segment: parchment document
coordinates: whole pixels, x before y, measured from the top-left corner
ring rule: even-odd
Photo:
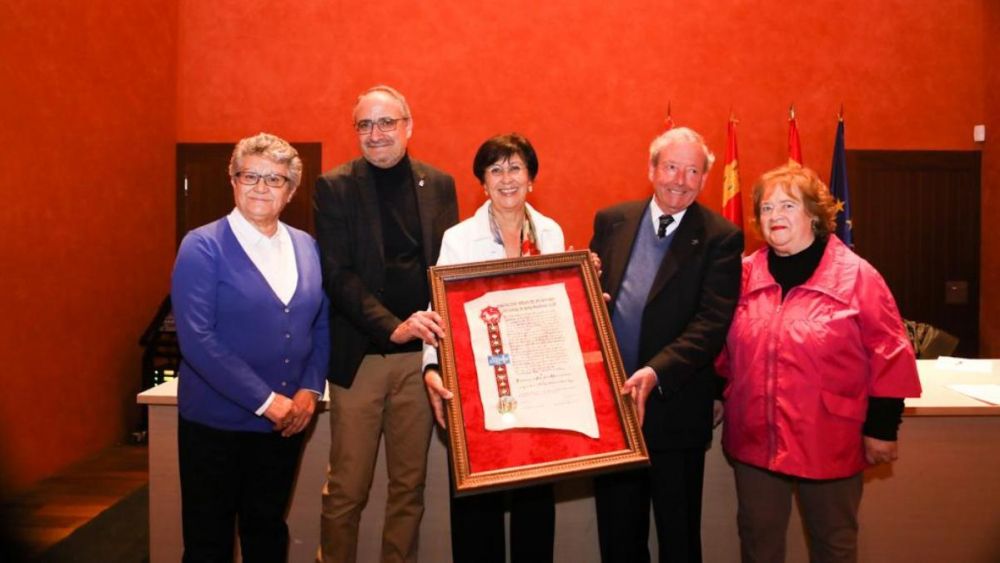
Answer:
[[[467,318],[487,430],[498,431],[514,428],[544,428],[575,431],[596,439],[599,433],[592,396],[573,319],[572,310],[564,284],[559,284],[490,292],[465,304],[465,313]],[[490,340],[491,326],[499,334],[499,342]],[[507,408],[501,408],[501,390],[510,397],[504,399]]]

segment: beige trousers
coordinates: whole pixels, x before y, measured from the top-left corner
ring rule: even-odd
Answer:
[[[324,563],[354,563],[357,558],[357,544],[360,516],[367,502],[381,435],[385,438],[388,486],[381,554],[383,563],[417,561],[419,526],[425,507],[423,502],[427,455],[432,426],[432,415],[425,392],[421,370],[421,353],[416,352],[384,356],[368,354],[363,361],[350,389],[330,385],[330,414],[331,444],[327,483],[324,488],[322,503],[320,560]]]

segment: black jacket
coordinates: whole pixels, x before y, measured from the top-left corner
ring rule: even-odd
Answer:
[[[653,390],[647,403],[643,430],[650,450],[705,447],[712,439],[712,406],[716,385],[713,363],[724,343],[739,295],[743,233],[727,220],[694,202],[687,210],[661,263],[648,297],[641,323],[638,364],[654,368],[661,386]],[[648,199],[614,206],[597,212],[590,248],[599,255],[603,263],[602,286],[612,299],[609,308],[612,312],[639,228],[650,228]]]
[[[361,362],[373,343],[378,350],[391,350],[390,335],[402,321],[384,307],[380,299],[386,284],[394,281],[385,279],[384,250],[378,199],[367,161],[360,158],[341,165],[321,176],[317,181],[314,200],[317,239],[320,247],[324,286],[331,302],[331,356],[327,378],[331,383],[350,388]],[[433,265],[437,260],[444,231],[459,221],[454,181],[451,176],[428,165],[411,159],[426,264]]]

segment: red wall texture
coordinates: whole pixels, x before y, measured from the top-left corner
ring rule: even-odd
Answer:
[[[406,93],[414,112],[413,155],[454,173],[458,182],[462,216],[468,216],[484,197],[470,170],[477,145],[493,134],[517,130],[533,140],[542,162],[531,202],[563,225],[569,244],[586,246],[595,209],[623,199],[647,197],[646,154],[649,141],[662,129],[668,101],[676,122],[703,131],[720,160],[701,201],[718,210],[726,121],[731,108],[738,116],[743,193],[761,172],[785,160],[788,105],[797,107],[806,163],[828,176],[838,107],[846,105],[848,149],[974,149],[972,126],[985,121],[1000,132],[995,65],[1000,16],[992,0],[909,1],[827,0],[805,3],[566,0],[491,3],[443,0],[437,2],[304,0],[282,4],[260,0],[161,0],[139,3],[10,0],[0,7],[2,110],[14,120],[4,119],[4,170],[22,182],[12,206],[2,206],[4,271],[0,287],[6,306],[2,328],[4,393],[0,393],[0,457],[15,485],[33,480],[121,435],[137,381],[138,334],[166,288],[173,247],[173,142],[231,141],[264,129],[296,141],[322,141],[324,169],[357,155],[350,114],[357,92],[377,82],[392,84]],[[1000,300],[989,295],[1000,275],[989,229],[996,210],[983,215],[984,351],[1000,355]],[[984,151],[984,202],[1000,203],[1000,153]]]
[[[135,3],[110,0],[7,0],[0,4],[0,168],[5,176],[3,202],[0,208],[0,311],[0,379],[0,493],[16,490],[122,439],[137,420],[134,393],[139,389],[139,336],[167,290],[174,238],[173,192],[175,123],[177,6],[169,0]]]
[[[738,117],[743,183],[747,189],[757,174],[785,160],[788,104],[796,103],[806,162],[828,176],[838,106],[845,104],[849,148],[974,149],[970,129],[983,118],[983,0],[928,2],[842,0],[805,3],[629,1],[615,4],[597,0],[487,3],[452,1],[429,3],[304,1],[280,15],[270,12],[266,0],[182,3],[179,54],[178,135],[184,141],[231,140],[263,128],[299,140],[324,142],[324,169],[357,154],[349,116],[358,91],[379,81],[395,85],[409,97],[415,118],[412,153],[454,173],[459,183],[463,216],[470,215],[483,196],[470,171],[472,156],[481,141],[493,134],[517,129],[534,141],[542,164],[532,202],[563,224],[568,241],[580,247],[588,242],[594,210],[616,200],[647,195],[646,147],[661,129],[669,101],[677,123],[701,130],[722,158],[726,119],[732,107]],[[702,201],[719,208],[721,174],[715,171]],[[270,33],[278,22],[288,33]]]

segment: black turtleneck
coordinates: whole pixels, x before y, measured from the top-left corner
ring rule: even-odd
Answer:
[[[425,309],[429,301],[429,296],[421,228],[411,165],[408,156],[404,155],[400,162],[390,168],[384,169],[369,165],[379,202],[385,264],[385,279],[383,293],[380,298],[384,306],[403,321],[416,311]],[[420,351],[422,343],[418,340],[397,347],[396,352]]]
[[[771,249],[768,253],[768,270],[781,287],[783,300],[791,289],[808,281],[815,272],[823,256],[828,239],[817,237],[810,246],[796,254],[785,256],[779,256]],[[896,441],[904,404],[902,398],[869,397],[867,414],[863,429],[863,435],[882,440]]]
[[[798,253],[787,256],[779,256],[771,248],[768,253],[768,270],[782,289],[782,301],[786,297],[789,290],[806,282],[813,274],[821,261],[826,245],[827,239],[817,237],[810,246]]]

